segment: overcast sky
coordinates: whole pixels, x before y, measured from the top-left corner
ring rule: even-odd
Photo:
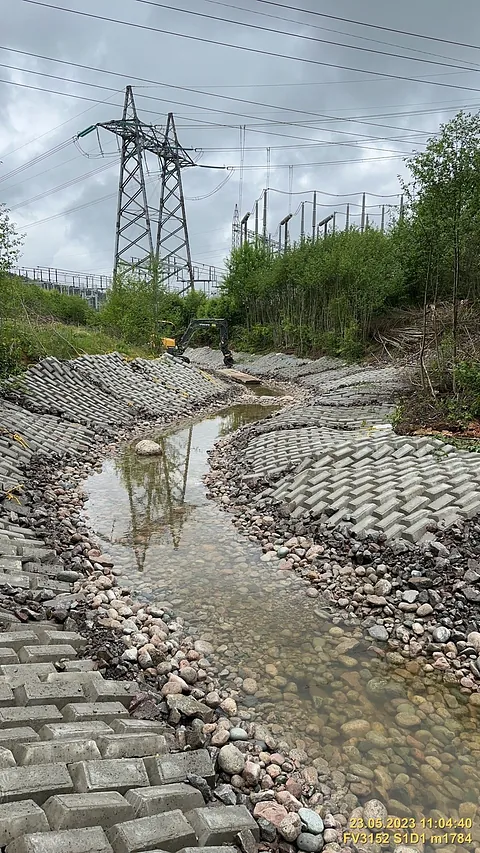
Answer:
[[[242,214],[254,210],[255,201],[269,185],[268,231],[276,235],[281,218],[292,212],[291,238],[300,233],[300,202],[305,201],[307,227],[311,228],[312,190],[318,190],[318,220],[337,210],[339,227],[344,227],[346,202],[358,219],[362,191],[367,193],[368,214],[379,224],[380,204],[398,204],[398,175],[405,172],[401,156],[424,147],[425,140],[462,107],[475,113],[480,105],[480,50],[309,14],[313,11],[456,42],[480,44],[480,7],[477,0],[404,0],[400,5],[373,0],[294,0],[299,12],[280,4],[255,0],[165,0],[164,7],[138,0],[46,0],[45,5],[24,0],[0,0],[2,10],[0,99],[0,202],[5,202],[25,239],[21,264],[109,274],[113,263],[119,160],[116,137],[105,131],[88,135],[76,145],[73,138],[86,127],[121,117],[125,85],[133,84],[139,118],[148,123],[165,125],[167,112],[173,111],[181,145],[197,150],[198,164],[235,167],[234,172],[192,168],[183,171],[193,261],[221,267],[230,250],[232,214],[237,202]],[[158,202],[158,179],[154,174],[147,175],[152,209]],[[246,50],[184,38],[172,32],[242,46]],[[106,17],[99,20],[59,10],[58,6]],[[153,28],[149,30],[112,22],[112,18]],[[243,134],[245,144],[243,178],[241,174]]]

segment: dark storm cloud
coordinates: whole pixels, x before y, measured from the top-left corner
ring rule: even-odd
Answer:
[[[108,272],[112,260],[118,175],[114,157],[101,158],[95,133],[81,140],[82,154],[72,143],[17,174],[6,175],[72,137],[87,126],[121,117],[124,85],[133,83],[139,113],[145,122],[164,124],[167,112],[174,111],[181,144],[204,151],[200,164],[237,166],[234,176],[216,193],[207,198],[227,173],[202,168],[185,170],[184,181],[193,256],[198,262],[221,264],[229,250],[231,217],[240,196],[240,127],[246,125],[241,213],[251,210],[266,184],[268,156],[272,191],[269,196],[269,231],[276,233],[280,219],[291,210],[293,236],[300,230],[299,202],[313,199],[308,190],[318,189],[318,219],[334,210],[344,213],[346,201],[359,205],[362,191],[388,196],[399,193],[397,174],[402,171],[402,155],[423,147],[426,137],[461,106],[480,102],[478,93],[405,80],[378,78],[374,72],[412,77],[480,89],[480,74],[339,47],[337,42],[446,62],[480,62],[478,51],[314,17],[248,0],[234,0],[249,13],[202,0],[194,4],[175,0],[175,6],[331,41],[330,45],[233,26],[225,20],[216,22],[127,0],[82,4],[75,0],[53,0],[60,5],[169,30],[304,58],[304,63],[230,49],[43,8],[19,1],[10,5],[2,28],[1,45],[120,73],[120,77],[46,61],[2,50],[0,63],[59,76],[60,80],[3,68],[0,79],[91,98],[101,104],[0,83],[0,201],[6,201],[20,227],[42,219],[49,221],[27,228],[23,264]],[[399,7],[373,0],[363,9],[354,0],[321,4],[326,13],[470,43],[480,24],[480,9],[474,0],[464,0],[461,17],[447,0],[406,1]],[[116,154],[115,137],[101,133],[102,151]],[[320,7],[311,0],[297,0],[297,5],[314,10]],[[368,75],[315,62],[369,70]],[[194,88],[214,95],[200,94],[159,84]],[[135,82],[134,75],[153,81],[159,85]],[[383,199],[369,198],[367,203],[377,206]],[[266,15],[293,19],[295,25]],[[224,99],[229,95],[256,104]],[[106,87],[82,86],[72,80]],[[306,221],[311,220],[311,205],[307,206]],[[381,208],[369,207],[372,216]]]

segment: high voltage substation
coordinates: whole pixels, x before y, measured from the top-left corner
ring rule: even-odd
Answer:
[[[102,303],[117,274],[123,270],[133,270],[142,277],[152,277],[163,288],[182,294],[194,290],[197,285],[209,295],[214,295],[222,276],[222,270],[213,265],[192,262],[185,201],[197,201],[208,198],[220,190],[237,170],[236,166],[209,165],[198,162],[203,153],[200,149],[184,148],[179,141],[173,113],[169,112],[164,126],[143,122],[138,115],[132,87],[126,86],[122,118],[96,123],[81,131],[73,140],[83,155],[89,157],[80,147],[79,140],[95,132],[101,157],[108,155],[102,145],[102,131],[115,135],[120,155],[120,165],[113,265],[113,278],[45,267],[17,268],[17,273],[45,288],[83,296],[96,308]],[[293,192],[293,165],[289,165],[289,192],[270,186],[270,149],[267,147],[266,185],[247,213],[242,213],[245,127],[242,136],[239,198],[233,214],[231,247],[235,250],[247,243],[262,245],[272,254],[282,253],[308,240],[313,242],[338,230],[357,228],[361,232],[372,227],[387,230],[386,212],[403,217],[403,195],[384,196],[365,192],[341,195],[313,189]],[[227,172],[219,185],[205,195],[192,199],[185,199],[182,181],[182,170],[191,167]],[[278,219],[272,236],[267,223],[273,193],[288,196],[288,214]],[[295,196],[301,196],[296,210],[292,210],[292,203]],[[326,203],[320,201],[320,196],[330,196],[334,201]],[[152,184],[157,194],[155,202],[151,200]],[[367,204],[367,195],[375,199],[374,204]],[[155,164],[152,169],[152,154]]]

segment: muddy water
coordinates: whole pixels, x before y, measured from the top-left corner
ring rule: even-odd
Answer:
[[[362,801],[378,795],[395,815],[427,814],[436,819],[473,817],[480,802],[480,734],[477,711],[457,689],[446,687],[435,675],[420,676],[417,663],[391,653],[389,662],[376,656],[360,630],[341,626],[320,600],[306,597],[307,583],[260,560],[260,548],[238,533],[227,515],[206,499],[201,479],[208,469],[207,450],[222,436],[248,422],[266,417],[273,409],[257,405],[233,407],[162,438],[150,435],[163,443],[164,456],[140,460],[128,447],[117,459],[105,461],[101,473],[93,474],[86,483],[88,519],[105,547],[123,568],[137,596],[150,601],[169,601],[200,636],[213,642],[222,680],[237,691],[242,718],[246,720],[257,718],[267,721],[278,738],[306,752],[321,774],[328,764],[334,771],[338,812],[348,812],[355,802],[348,790]],[[257,688],[253,695],[245,695],[241,684],[246,677],[255,679]]]

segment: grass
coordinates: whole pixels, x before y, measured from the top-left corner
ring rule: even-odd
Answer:
[[[85,354],[101,354],[116,351],[130,357],[152,357],[148,349],[131,345],[95,327],[72,325],[54,321],[34,321],[22,319],[18,320],[9,319],[0,320],[0,377],[5,378],[9,375],[21,372],[30,364],[48,356],[53,356],[60,359],[70,359]]]
[[[439,395],[434,401],[430,395],[422,393],[418,390],[407,397],[398,405],[392,420],[392,424],[396,433],[402,435],[422,435],[440,439],[460,449],[475,452],[480,452],[480,421],[467,410],[452,404],[452,395]]]

